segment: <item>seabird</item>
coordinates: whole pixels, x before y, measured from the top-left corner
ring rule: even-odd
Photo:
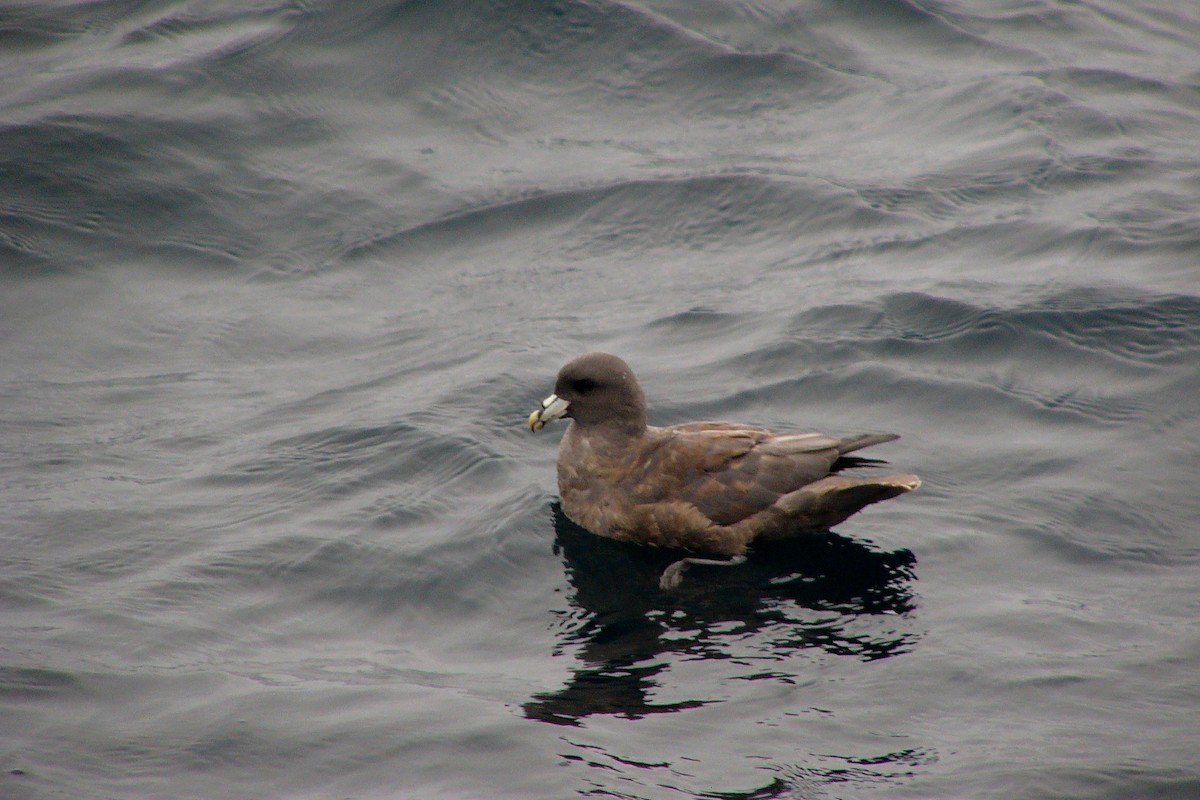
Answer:
[[[818,433],[773,433],[763,428],[728,422],[695,422],[665,427],[648,426],[644,395],[632,370],[620,357],[594,351],[570,360],[558,373],[554,391],[527,419],[532,432],[561,417],[572,420],[558,450],[557,477],[562,509],[571,520],[594,534],[640,543],[728,557],[724,560],[689,557],[670,565],[659,580],[663,589],[676,588],[688,564],[734,565],[744,562],[747,549],[755,540],[783,538],[829,529],[868,505],[912,491],[921,485],[916,474],[897,474],[874,478],[858,478],[831,473],[837,460],[850,452],[900,438],[889,433],[833,437]]]

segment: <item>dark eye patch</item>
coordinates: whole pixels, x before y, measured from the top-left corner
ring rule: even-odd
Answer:
[[[577,394],[586,394],[591,392],[597,387],[597,383],[593,380],[589,378],[581,378],[573,381],[571,387]]]

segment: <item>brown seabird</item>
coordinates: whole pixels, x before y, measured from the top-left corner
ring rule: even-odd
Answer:
[[[562,509],[571,520],[595,534],[640,543],[727,556],[728,560],[688,557],[669,566],[659,581],[664,590],[677,587],[687,564],[733,565],[743,563],[748,546],[757,539],[782,538],[829,529],[868,505],[911,491],[921,486],[916,474],[897,474],[868,479],[831,474],[836,460],[847,453],[899,438],[896,434],[864,434],[838,438],[818,433],[774,433],[762,428],[727,422],[696,422],[664,427],[647,426],[644,395],[633,372],[621,358],[595,351],[569,361],[558,373],[554,391],[528,419],[529,428],[535,432],[551,421],[565,417],[572,420],[559,446],[557,476]]]

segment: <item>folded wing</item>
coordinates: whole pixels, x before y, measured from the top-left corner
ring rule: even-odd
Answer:
[[[714,523],[723,526],[735,524],[775,505],[783,496],[826,477],[837,458],[845,452],[895,438],[891,435],[870,435],[841,439],[817,433],[771,434],[763,429],[737,426],[726,423],[693,423],[671,429],[672,435],[663,445],[661,456],[665,466],[679,465],[674,472],[681,478],[675,496],[692,505]]]

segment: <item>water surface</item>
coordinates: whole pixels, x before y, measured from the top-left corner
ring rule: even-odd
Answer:
[[[0,796],[17,798],[402,797],[499,798],[1175,798],[1200,796],[1199,474],[1200,359],[1200,13],[1169,3],[640,2],[127,2],[11,4],[0,12],[0,469]],[[923,478],[921,491],[870,509],[827,534],[759,549],[743,569],[690,571],[681,593],[661,594],[653,581],[672,556],[587,535],[557,511],[553,465],[560,427],[531,436],[522,424],[566,359],[590,348],[620,353],[641,376],[656,424],[725,417],[779,428],[902,434],[871,453]]]

